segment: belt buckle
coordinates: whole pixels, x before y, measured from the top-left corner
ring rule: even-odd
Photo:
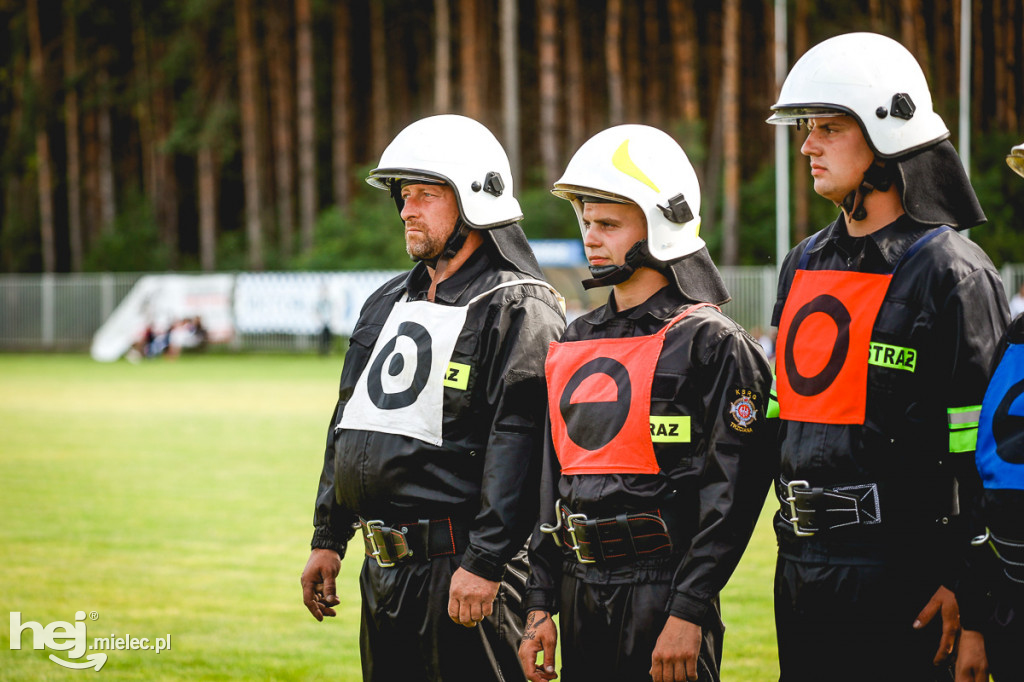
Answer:
[[[785,499],[789,505],[791,517],[789,521],[793,528],[795,535],[799,537],[809,537],[814,535],[815,531],[805,531],[800,528],[798,512],[796,504],[796,495],[793,489],[798,487],[806,489],[810,488],[809,483],[805,480],[797,480],[786,483],[787,496]]]
[[[581,564],[592,564],[596,563],[596,559],[583,557],[580,551],[580,544],[576,536],[575,521],[587,522],[587,515],[580,513],[575,514],[571,514],[565,517],[566,524],[566,528],[569,534],[573,544],[570,548],[575,552],[578,560]]]
[[[387,568],[395,566],[395,561],[389,559],[386,555],[386,545],[384,541],[383,532],[384,525],[382,520],[370,520],[365,522],[365,528],[364,533],[371,546],[371,555],[380,567]]]

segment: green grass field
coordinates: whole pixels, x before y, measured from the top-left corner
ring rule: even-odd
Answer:
[[[318,624],[302,606],[298,578],[308,556],[311,516],[327,424],[335,396],[341,359],[309,356],[185,356],[176,361],[100,364],[83,355],[0,355],[0,617],[19,611],[21,623],[76,622],[76,612],[84,611],[88,642],[97,637],[171,638],[169,650],[110,650],[101,672],[66,670],[47,658],[50,652],[68,661],[74,652],[32,648],[33,631],[23,631],[21,650],[11,650],[10,627],[0,625],[0,680],[66,680],[89,674],[105,680],[359,680],[357,560],[344,561],[339,586],[343,601],[338,618]],[[775,549],[766,508],[752,544],[722,599],[727,630],[723,680],[734,682],[773,680],[778,674],[771,607],[771,586]]]

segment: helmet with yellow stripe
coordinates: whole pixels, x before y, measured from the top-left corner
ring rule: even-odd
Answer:
[[[552,193],[571,202],[575,210],[583,233],[583,205],[587,200],[631,202],[640,207],[647,220],[647,245],[651,256],[664,264],[698,251],[705,243],[699,236],[701,196],[696,173],[681,146],[668,134],[651,126],[628,124],[613,127],[600,132],[584,143],[571,159],[562,177],[555,183]]]

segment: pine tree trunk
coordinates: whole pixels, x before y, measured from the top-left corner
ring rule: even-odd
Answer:
[[[295,126],[292,69],[293,62],[289,37],[290,17],[286,5],[271,3],[267,7],[268,22],[266,36],[267,63],[272,112],[272,139],[274,155],[273,163],[275,186],[275,198],[279,245],[282,258],[286,259],[294,255],[295,223],[294,197],[295,193],[295,137],[293,133]]]
[[[134,71],[134,78],[140,93],[135,102],[135,114],[139,129],[139,142],[142,161],[142,188],[151,206],[156,211],[160,201],[157,183],[156,156],[153,114],[151,104],[151,94],[152,88],[149,53],[149,41],[145,26],[141,3],[132,3],[132,36]]]
[[[1021,76],[1018,70],[1018,62],[1016,58],[1018,47],[1018,39],[1020,35],[1018,31],[1019,13],[1022,9],[1017,2],[1010,0],[1007,4],[1007,15],[1003,26],[1005,33],[1006,48],[1004,54],[1006,62],[1007,80],[1005,94],[1005,104],[1006,118],[1004,122],[1004,129],[1010,131],[1017,132],[1020,118],[1017,105],[1017,92]]]
[[[316,177],[315,156],[316,150],[314,81],[313,70],[312,7],[311,0],[296,0],[297,61],[298,145],[301,248],[306,255],[313,250],[316,215]]]
[[[439,113],[445,113],[451,111],[451,23],[450,8],[448,0],[435,0],[435,43],[434,66],[434,110]]]
[[[557,0],[539,0],[538,5],[539,32],[538,37],[539,49],[540,127],[540,147],[545,183],[550,185],[559,177],[561,169],[557,134],[557,117],[559,92],[558,79]]]
[[[65,125],[67,152],[67,179],[70,261],[71,272],[81,272],[83,264],[84,248],[81,201],[81,170],[79,128],[78,70],[76,17],[73,1],[65,6],[63,33],[63,51],[64,75],[66,83],[65,96]]]
[[[339,2],[333,5],[333,35],[332,82],[332,172],[335,204],[342,209],[347,207],[351,199],[350,178],[351,166],[350,95],[351,91],[350,78],[351,67],[349,54],[350,40],[349,13],[347,3]]]
[[[642,28],[642,16],[639,10],[639,3],[622,15],[622,45],[624,82],[623,80],[625,121],[641,121],[645,118],[641,110],[642,103],[643,81],[643,70],[640,62],[642,58],[639,43]]]
[[[54,273],[57,267],[57,259],[55,238],[52,164],[45,115],[37,115],[35,122],[35,146],[37,170],[37,183],[40,219],[40,237],[43,272]],[[48,91],[40,26],[38,0],[28,0],[27,15],[30,51],[30,70],[38,96],[39,111],[44,112],[48,109],[47,95]]]
[[[157,190],[156,214],[161,236],[170,253],[170,266],[175,267],[178,254],[178,187],[173,154],[161,148],[165,145],[170,136],[174,126],[173,93],[169,86],[161,84],[153,90],[152,105],[154,126],[154,157],[155,183]]]
[[[242,131],[243,180],[244,186],[248,267],[259,272],[264,267],[263,244],[263,231],[261,221],[261,211],[262,199],[260,195],[262,183],[259,160],[256,88],[256,69],[254,48],[252,0],[235,0],[235,15],[238,45],[239,73],[239,102]]]
[[[568,149],[573,152],[583,144],[587,128],[588,94],[584,86],[584,73],[578,0],[563,0],[564,11],[563,27],[565,58],[565,84],[564,88],[566,143]]]
[[[648,68],[643,69],[644,117],[649,124],[655,127],[663,128],[662,105],[662,77],[660,71],[655,69],[655,65],[660,65],[659,52],[661,48],[660,31],[660,24],[658,16],[658,0],[645,0],[644,7],[644,36],[643,41],[646,49],[641,56]]]
[[[388,92],[387,41],[385,33],[384,16],[382,4],[379,0],[368,0],[369,5],[370,35],[371,52],[370,56],[371,66],[372,138],[373,148],[370,153],[377,159],[389,142],[391,126],[389,110]]]
[[[605,44],[605,57],[607,74],[608,94],[608,111],[610,125],[623,123],[625,114],[625,89],[623,81],[622,40],[622,0],[608,0],[607,7]]]
[[[477,120],[481,119],[482,109],[477,37],[477,5],[476,0],[459,0],[459,36],[462,109],[466,116]]]
[[[97,113],[99,154],[98,159],[99,164],[98,169],[100,196],[101,228],[105,234],[113,233],[116,214],[115,180],[113,158],[113,142],[111,112],[110,80],[107,66],[101,65],[97,73],[97,87],[99,99],[99,107]]]
[[[697,121],[700,115],[697,91],[697,43],[693,8],[689,0],[668,0],[668,4],[673,54],[673,70],[676,90],[673,100],[678,103],[674,113],[684,121],[690,123]]]
[[[723,0],[722,80],[723,96],[723,179],[724,200],[722,232],[723,236],[723,251],[722,260],[725,265],[736,265],[738,261],[738,209],[740,201],[740,145],[739,94],[740,62],[739,55],[740,13],[739,0]]]
[[[87,243],[94,243],[100,234],[99,186],[97,169],[98,165],[98,150],[96,125],[97,117],[95,109],[87,109],[83,114],[82,138],[83,154],[83,228],[85,232]]]
[[[210,272],[215,271],[216,267],[216,168],[215,155],[210,141],[204,141],[197,151],[197,178],[199,221],[199,237],[200,265],[203,271]]]

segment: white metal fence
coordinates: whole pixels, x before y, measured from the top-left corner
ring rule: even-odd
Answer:
[[[0,350],[84,351],[88,349],[94,334],[143,275],[139,273],[97,273],[93,274],[0,274]],[[722,267],[722,273],[733,299],[723,310],[750,331],[768,330],[776,288],[776,272],[774,267]],[[546,271],[551,281],[577,310],[586,310],[604,302],[608,290],[600,289],[584,292],[578,281],[586,277],[586,268],[551,268]],[[317,348],[316,335],[268,333],[264,334],[239,334],[234,341],[233,347],[250,350],[308,351]],[[1024,264],[1007,264],[1000,269],[1008,297],[1024,284]]]

